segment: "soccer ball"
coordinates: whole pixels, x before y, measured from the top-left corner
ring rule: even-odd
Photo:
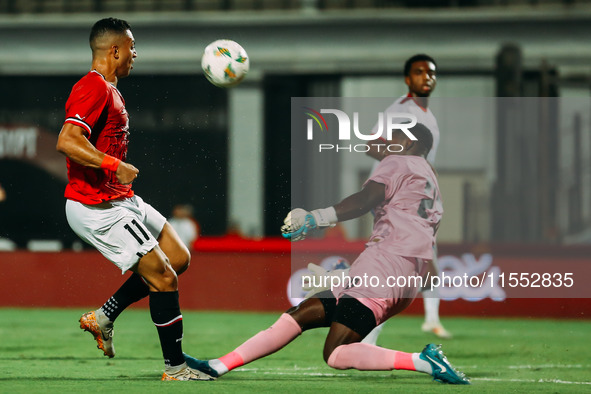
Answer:
[[[226,88],[238,85],[244,78],[249,70],[249,60],[246,51],[237,43],[231,40],[217,40],[209,44],[205,49],[202,58],[201,65],[207,79],[215,86]]]

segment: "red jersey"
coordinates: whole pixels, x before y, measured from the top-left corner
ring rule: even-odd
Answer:
[[[125,107],[125,102],[120,92],[99,73],[94,70],[88,73],[75,84],[66,103],[66,122],[82,127],[88,133],[86,137],[98,150],[123,161],[126,161],[129,132],[129,117]],[[65,197],[72,200],[91,205],[115,199],[134,196],[130,185],[123,185],[118,181],[114,172],[104,169],[95,169],[81,165],[66,157],[69,181],[65,191]]]

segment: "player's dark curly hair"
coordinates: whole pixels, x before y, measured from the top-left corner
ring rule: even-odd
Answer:
[[[413,56],[406,61],[404,65],[404,76],[409,76],[411,68],[413,63],[420,61],[424,61],[431,62],[437,67],[435,60],[431,57],[425,54],[418,54]]]
[[[426,157],[430,152],[433,145],[433,135],[427,126],[421,123],[417,123],[410,131],[417,139],[417,142],[420,144],[422,149],[418,152]]]
[[[422,123],[418,123],[409,130],[417,139],[416,143],[419,143],[420,148],[417,152],[417,154],[421,155],[426,157],[430,151],[433,145],[433,136],[429,128]]]
[[[97,39],[101,37],[107,33],[113,33],[124,34],[127,30],[131,28],[129,23],[127,21],[115,18],[110,17],[97,21],[93,26],[90,33],[89,40],[90,45],[93,50],[95,49],[95,43]]]

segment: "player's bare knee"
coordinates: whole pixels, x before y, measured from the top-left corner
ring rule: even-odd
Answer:
[[[178,278],[176,272],[168,264],[165,269],[161,272],[157,281],[153,284],[156,290],[157,291],[161,292],[174,291],[178,290]]]
[[[170,255],[170,263],[175,272],[179,275],[186,271],[190,265],[191,255],[187,248],[180,248]]]
[[[180,274],[184,272],[189,268],[191,259],[191,254],[186,248],[182,253],[179,259],[179,262],[176,269],[174,270],[179,274]]]
[[[307,299],[297,306],[293,307],[286,311],[299,325],[303,332],[304,331],[325,326],[326,324],[324,316],[324,310],[321,303],[316,299]]]
[[[166,285],[169,290],[167,291],[174,291],[178,290],[178,277],[176,273],[173,269],[169,270],[168,269],[164,277],[164,281]]]
[[[294,306],[290,308],[284,313],[286,313],[292,315],[293,318],[293,313],[297,310],[298,306]]]

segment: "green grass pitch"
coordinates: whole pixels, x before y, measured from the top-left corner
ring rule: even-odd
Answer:
[[[442,341],[420,331],[421,317],[399,315],[388,322],[379,340],[379,345],[403,351],[418,352],[429,342],[442,342],[444,351],[453,364],[472,378],[472,386],[453,386],[440,384],[423,374],[404,371],[380,372],[330,369],[322,360],[322,346],[326,328],[308,332],[281,351],[231,372],[215,382],[159,382],[163,367],[156,329],[151,322],[148,310],[134,309],[123,312],[116,324],[115,336],[116,358],[108,359],[96,348],[91,335],[80,330],[77,321],[84,309],[0,309],[0,393],[48,393],[89,392],[164,393],[168,392],[245,393],[281,392],[308,393],[343,393],[388,392],[429,393],[467,392],[477,393],[591,392],[591,354],[589,350],[591,321],[514,319],[445,318],[446,327],[455,334],[455,339]],[[259,331],[265,329],[277,319],[278,313],[189,312],[184,311],[184,351],[200,358],[213,358],[223,355]]]

